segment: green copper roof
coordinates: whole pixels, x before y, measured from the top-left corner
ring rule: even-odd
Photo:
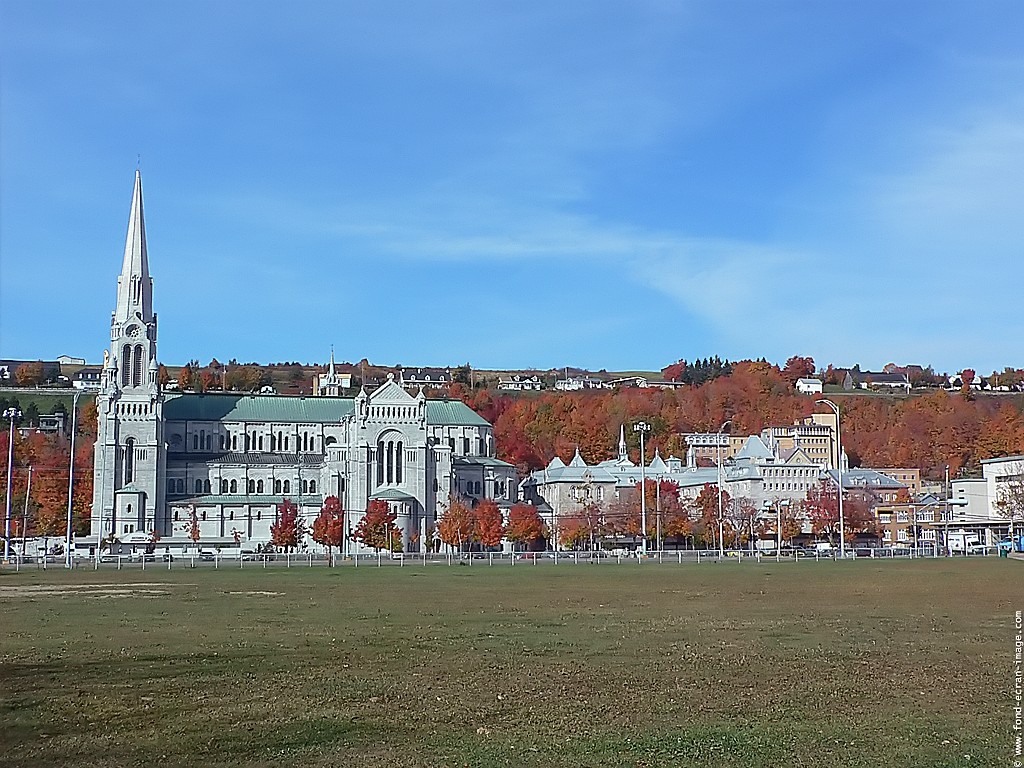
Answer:
[[[427,421],[429,425],[444,426],[467,425],[490,425],[487,421],[461,401],[447,400],[427,400]]]
[[[164,412],[166,419],[172,421],[226,421],[300,423],[337,423],[354,412],[353,398],[311,397],[292,397],[275,395],[199,394],[183,393],[166,395]],[[489,425],[486,421],[461,401],[427,400],[427,424],[438,426],[477,426]]]
[[[166,419],[176,421],[253,421],[309,423],[336,423],[354,410],[352,399],[320,397],[293,397],[258,395],[207,394],[179,394],[166,396],[164,412]]]

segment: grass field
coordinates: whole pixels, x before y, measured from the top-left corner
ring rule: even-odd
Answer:
[[[1011,766],[1013,612],[1024,607],[1024,562],[977,560],[673,566],[459,567],[259,570],[29,571],[0,574],[0,741],[6,766],[52,765],[115,766],[448,766]]]

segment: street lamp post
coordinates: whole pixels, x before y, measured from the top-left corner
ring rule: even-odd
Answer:
[[[646,480],[645,471],[645,434],[651,430],[651,426],[643,420],[635,424],[633,428],[635,432],[639,433],[640,439],[641,494],[641,554],[646,558],[647,550],[646,527],[646,489],[645,484]]]
[[[828,399],[820,399],[815,403],[827,405],[835,412],[836,416],[837,469],[838,477],[838,503],[840,546],[840,559],[845,558],[845,535],[843,501],[843,467],[840,422],[840,408],[836,403]]]
[[[71,568],[73,564],[72,556],[73,552],[73,530],[72,525],[73,487],[76,430],[77,422],[77,403],[82,391],[77,389],[73,398],[69,468],[68,494],[66,523],[65,568]]]
[[[731,419],[724,421],[717,433],[718,471],[718,497],[719,557],[724,559],[724,525],[723,492],[722,485],[723,479],[722,464],[723,460],[722,453],[722,439],[725,427],[731,425]]]
[[[10,406],[3,413],[3,418],[9,421],[10,426],[9,435],[9,444],[7,468],[6,499],[4,536],[4,560],[8,562],[10,554],[10,529],[12,510],[13,455],[14,431],[14,422],[23,415],[19,409]]]

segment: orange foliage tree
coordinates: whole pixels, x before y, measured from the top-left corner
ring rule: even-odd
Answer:
[[[500,545],[505,532],[501,513],[495,501],[488,498],[479,503],[475,510],[474,519],[474,529],[473,536],[483,547],[494,548]]]
[[[510,508],[508,524],[505,535],[509,540],[529,550],[538,542],[547,536],[546,527],[536,507],[530,504],[519,503]]]
[[[390,505],[384,500],[376,499],[370,501],[364,514],[352,533],[352,539],[378,551],[385,550],[398,552],[402,550],[402,529],[396,526],[397,513],[391,510]]]
[[[475,518],[472,510],[459,499],[453,499],[438,523],[438,532],[442,541],[458,551],[462,551],[465,545],[470,542],[475,528]]]

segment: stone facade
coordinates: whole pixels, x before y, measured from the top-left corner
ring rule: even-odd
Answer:
[[[157,382],[156,329],[144,226],[140,175],[136,173],[127,242],[97,405],[99,414],[95,461],[92,535],[121,537],[156,532],[164,545],[185,542],[194,518],[200,533],[200,545],[254,545],[268,540],[281,500],[289,498],[310,527],[327,496],[337,496],[345,509],[348,528],[354,530],[371,500],[384,499],[397,514],[405,551],[415,551],[430,541],[430,533],[452,498],[460,497],[472,504],[487,497],[509,507],[518,494],[514,467],[495,458],[493,427],[460,401],[426,399],[422,391],[412,395],[391,378],[378,389],[347,398],[337,396],[340,386],[324,386],[318,398],[230,393],[204,394],[162,392]]]

